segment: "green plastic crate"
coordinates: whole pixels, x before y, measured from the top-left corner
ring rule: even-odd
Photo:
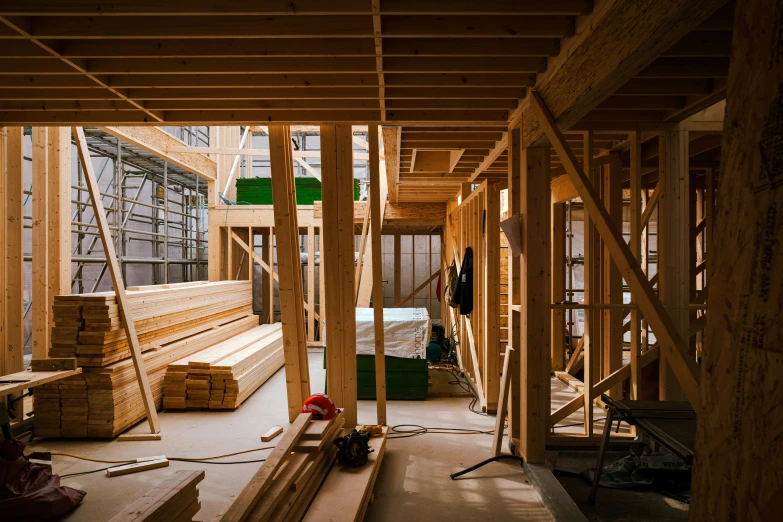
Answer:
[[[388,400],[426,400],[428,392],[429,373],[426,359],[414,359],[385,356],[386,368],[386,394]],[[357,395],[359,400],[376,400],[375,379],[375,355],[358,354],[357,359]]]
[[[237,202],[241,204],[264,205],[273,205],[272,195],[271,178],[240,178],[236,180],[237,196]],[[313,205],[314,201],[322,201],[321,182],[314,178],[309,178],[299,177],[295,178],[296,196],[297,205]],[[358,201],[359,197],[359,181],[354,178],[354,200]]]

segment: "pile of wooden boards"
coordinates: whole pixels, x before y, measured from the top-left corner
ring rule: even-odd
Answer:
[[[269,325],[262,325],[194,354],[169,364],[164,378],[164,408],[181,409],[190,408],[235,409],[268,379],[284,365],[282,330],[280,323]]]
[[[369,455],[368,462],[360,468],[347,468],[337,464],[331,469],[314,499],[301,520],[308,522],[361,522],[364,518],[365,513],[373,494],[373,489],[385,451],[388,431],[388,427],[383,427],[383,435],[372,437],[368,443],[373,452]]]
[[[127,293],[142,352],[156,349],[227,321],[245,316],[252,311],[251,281],[221,281],[211,283],[199,282],[147,287],[131,287]],[[100,367],[130,358],[130,352],[114,292],[55,296],[54,300],[51,357],[76,357],[80,367]]]
[[[264,521],[296,521],[307,520],[324,521],[361,520],[366,509],[385,448],[387,429],[383,428],[383,436],[370,438],[370,446],[375,450],[366,465],[357,469],[347,469],[336,463],[337,448],[333,440],[342,435],[344,423],[342,414],[331,420],[311,420],[310,414],[301,414],[284,434],[273,451],[243,490],[232,500],[215,520],[223,522]]]
[[[34,402],[36,435],[42,437],[86,437],[109,438],[114,437],[145,418],[146,414],[132,360],[126,359],[106,366],[84,368],[82,373],[36,389]],[[162,407],[164,377],[169,364],[231,338],[257,326],[259,321],[248,305],[240,314],[215,319],[192,329],[189,335],[160,346],[142,355],[156,407]],[[239,286],[225,285],[236,290],[233,300],[238,303],[251,293],[248,281]],[[179,288],[164,290],[177,293],[184,302],[189,302],[189,298],[181,296]],[[155,313],[151,310],[133,311],[145,317]],[[196,288],[221,288],[216,282]],[[200,293],[193,300],[201,302],[204,293]],[[148,308],[156,308],[151,303]]]
[[[109,522],[156,522],[162,521],[173,522],[191,522],[196,513],[200,510],[199,491],[196,486],[205,476],[205,471],[177,471],[160,486],[152,489],[116,516]]]

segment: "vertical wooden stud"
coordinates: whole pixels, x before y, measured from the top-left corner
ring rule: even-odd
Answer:
[[[510,256],[508,280],[509,306],[510,313],[509,324],[508,344],[512,349],[508,352],[511,358],[509,366],[510,389],[508,409],[509,427],[509,439],[520,449],[521,429],[520,416],[522,412],[521,405],[521,368],[520,364],[521,338],[521,313],[516,307],[521,305],[521,285],[522,257],[511,252]],[[521,144],[521,127],[509,128],[508,135],[508,212],[510,216],[521,216],[521,199],[523,194],[521,184],[522,153]]]
[[[484,304],[484,320],[486,325],[484,349],[486,376],[484,383],[488,411],[494,411],[498,410],[497,398],[500,392],[500,294],[501,290],[500,271],[500,191],[496,182],[486,184],[486,239],[484,275],[485,281],[483,294]]]
[[[277,249],[278,277],[278,292],[280,303],[283,336],[289,419],[292,423],[301,411],[303,401],[310,395],[309,368],[307,354],[303,292],[302,287],[298,218],[295,200],[295,191],[290,132],[289,126],[271,125],[269,129],[270,159],[272,174],[272,189]]]
[[[598,329],[594,319],[597,314],[589,307],[595,303],[598,290],[596,282],[597,276],[596,264],[597,252],[595,248],[597,241],[597,232],[589,214],[585,209],[584,214],[584,303],[587,307],[584,311],[584,334],[585,340],[583,344],[584,404],[584,434],[592,437],[594,420],[593,405],[594,398],[592,388],[595,383],[598,366],[598,350],[600,346],[596,341],[598,337],[597,333]],[[591,182],[595,183],[595,176],[592,153],[593,147],[593,136],[591,131],[586,131],[584,138],[584,147],[583,170]]]
[[[316,324],[315,317],[315,250],[315,230],[313,226],[308,226],[307,231],[307,252],[308,256],[307,275],[307,338],[308,342],[315,342],[315,328]]]
[[[369,204],[371,208],[370,227],[371,252],[374,323],[377,423],[381,425],[387,425],[386,402],[386,382],[384,336],[383,315],[384,317],[382,271],[381,230],[381,191],[378,126],[369,125],[368,130],[370,181],[370,199]]]
[[[522,149],[521,187],[524,195],[521,200],[520,211],[524,221],[523,234],[523,257],[521,297],[522,320],[521,327],[521,402],[522,410],[520,415],[521,429],[520,451],[529,462],[543,462],[545,458],[545,446],[550,416],[550,312],[547,305],[550,301],[550,264],[549,260],[550,206],[549,176],[550,168],[550,147]]]
[[[566,270],[565,266],[566,252],[566,212],[565,203],[553,203],[551,207],[551,252],[550,256],[551,268],[551,292],[552,302],[557,303],[564,302],[566,298]],[[551,326],[551,350],[552,370],[565,370],[565,351],[566,345],[565,334],[566,322],[564,309],[553,309],[552,313]]]
[[[49,204],[48,155],[49,140],[47,127],[32,127],[32,174],[33,178],[32,193],[32,294],[32,359],[46,359],[50,346],[50,330],[49,283]]]
[[[629,134],[630,150],[630,250],[636,258],[641,260],[642,237],[641,224],[642,189],[641,138],[639,131],[634,131]],[[630,384],[630,400],[640,400],[639,386],[641,381],[641,371],[638,361],[641,354],[640,337],[641,333],[640,312],[634,307],[630,314],[630,367],[631,371]],[[631,295],[631,304],[635,303],[634,295]]]
[[[354,269],[355,243],[353,207],[353,161],[352,128],[347,125],[321,125],[321,158],[322,164],[324,257],[328,267],[325,283],[326,307],[329,311],[329,320],[326,327],[328,344],[326,354],[329,394],[338,406],[344,408],[345,428],[351,428],[357,424],[356,353],[356,333]]]
[[[52,309],[55,295],[71,294],[71,151],[71,129],[67,127],[49,127],[49,174],[48,178],[49,188],[49,241],[50,275],[49,309]],[[50,330],[54,322],[50,316]]]
[[[5,186],[6,240],[5,246],[6,266],[6,310],[5,326],[6,334],[6,344],[3,348],[6,356],[4,373],[8,374],[24,370],[24,353],[23,290],[24,286],[23,255],[23,167],[24,163],[23,152],[23,127],[7,127],[7,148]]]
[[[603,311],[604,327],[603,378],[607,377],[612,373],[622,367],[623,341],[623,324],[624,310],[617,308],[613,308]],[[622,191],[623,175],[621,162],[618,154],[612,154],[609,164],[604,167],[604,199],[607,210],[616,227],[622,231],[623,214],[622,203]],[[604,243],[603,256],[603,283],[605,295],[604,303],[618,305],[623,304],[622,277],[610,254],[609,248]],[[622,399],[622,384],[618,384],[606,392],[611,398]]]

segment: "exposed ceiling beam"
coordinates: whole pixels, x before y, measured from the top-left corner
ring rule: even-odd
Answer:
[[[621,0],[609,0],[591,14],[558,58],[553,59],[548,71],[539,78],[538,92],[553,115],[562,131],[570,129],[598,105],[655,61],[660,55],[673,46],[725,4],[727,0],[693,0],[674,3],[655,0],[639,0],[632,2]],[[531,108],[529,96],[510,117],[511,125],[522,124],[522,147],[547,142],[542,127]]]
[[[86,67],[86,62],[83,60],[73,60],[66,58],[59,54],[56,50],[32,35],[30,27],[30,19],[25,17],[9,18],[0,16],[0,22],[28,40],[48,53],[54,58],[59,59],[63,66],[74,71],[76,74],[80,73],[88,78],[100,87],[107,89],[121,99],[134,106],[145,114],[144,121],[159,122],[163,121],[162,117],[156,112],[148,110],[142,105],[126,96],[121,90],[111,87],[98,77],[87,72]]]
[[[504,132],[501,140],[496,143],[494,147],[470,176],[469,181],[472,182],[494,162],[501,154],[507,150],[508,146],[508,136],[506,132]]]

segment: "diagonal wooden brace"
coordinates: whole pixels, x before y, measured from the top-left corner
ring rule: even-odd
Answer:
[[[686,357],[687,349],[686,343],[677,331],[675,325],[658,298],[637,260],[613,223],[608,213],[565,140],[537,91],[533,90],[530,94],[531,103],[549,140],[556,151],[594,223],[597,230],[609,249],[611,257],[627,282],[640,310],[654,331],[679,382],[694,409],[698,410],[700,405],[699,386],[699,370],[695,361]]]

